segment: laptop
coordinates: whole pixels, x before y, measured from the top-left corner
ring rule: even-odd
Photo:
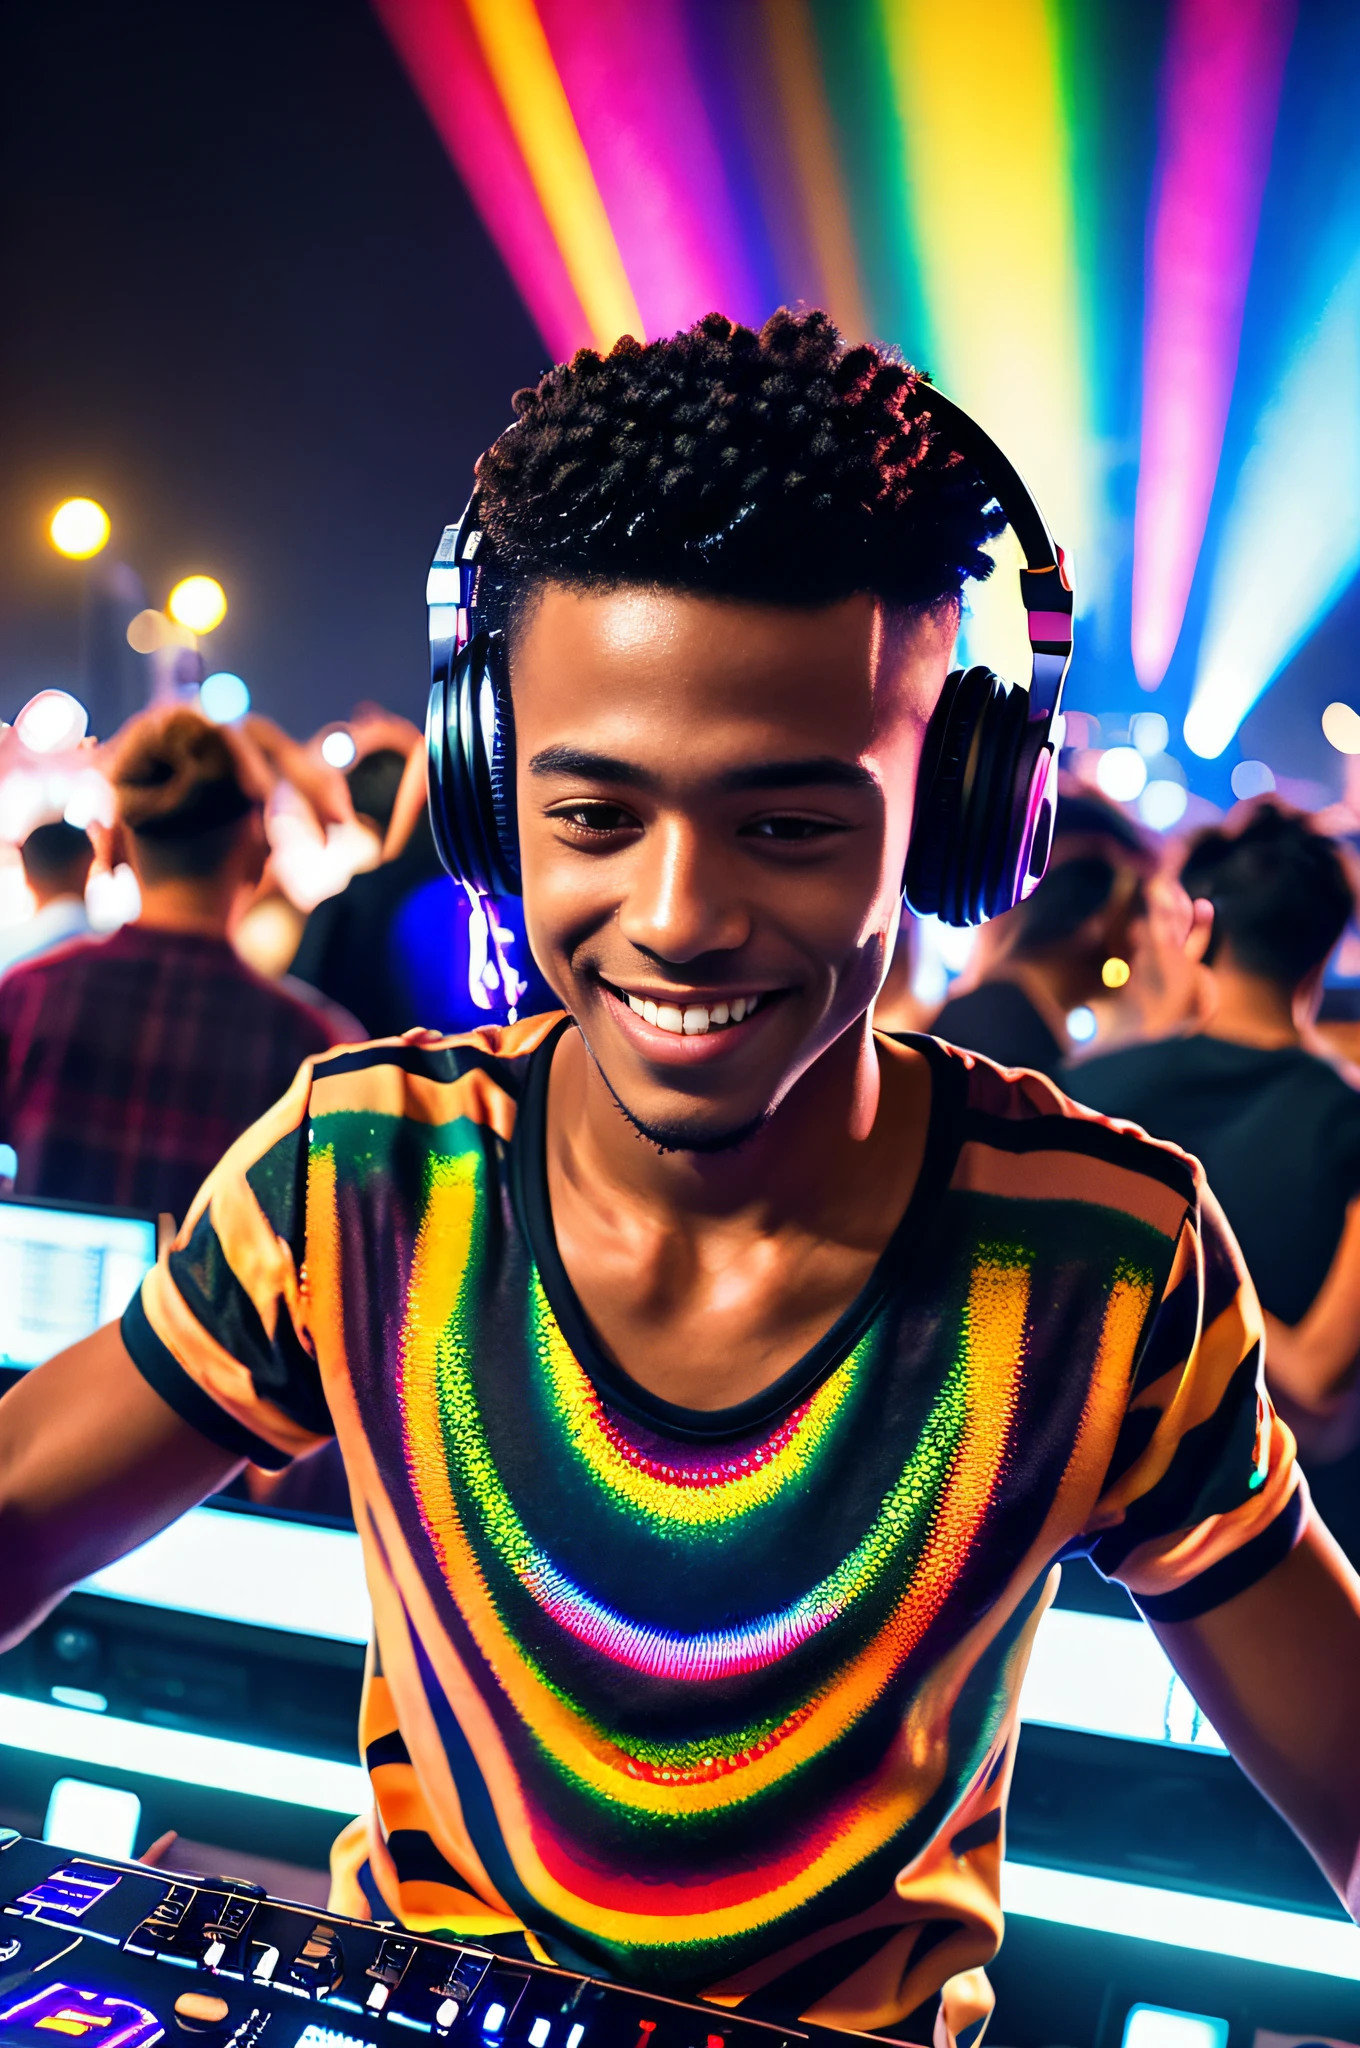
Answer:
[[[43,1362],[121,1314],[157,1255],[157,1218],[153,1215],[123,1210],[84,1208],[68,1203],[29,1197],[0,1199],[0,1370],[21,1371]]]

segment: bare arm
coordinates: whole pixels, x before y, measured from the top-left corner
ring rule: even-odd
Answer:
[[[28,1374],[0,1402],[0,1648],[9,1647],[35,1625],[72,1584],[140,1544],[226,1482],[243,1462],[210,1442],[177,1416],[135,1369],[116,1326],[112,1323]]]
[[[1265,1314],[1267,1379],[1304,1407],[1318,1407],[1345,1390],[1360,1368],[1360,1201],[1351,1202],[1338,1248],[1322,1285],[1302,1320],[1291,1327],[1269,1313]]]
[[[1298,1833],[1352,1911],[1360,1909],[1356,1866],[1360,1828],[1360,1578],[1315,1516],[1296,1547],[1258,1583],[1196,1620],[1156,1625],[1156,1632],[1175,1666],[1245,1772]]]

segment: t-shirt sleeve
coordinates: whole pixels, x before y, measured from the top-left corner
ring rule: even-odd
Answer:
[[[1222,1604],[1267,1574],[1288,1552],[1301,1533],[1309,1502],[1290,1431],[1274,1412],[1264,1387],[1262,1318],[1255,1292],[1222,1212],[1197,1169],[1198,1200],[1182,1227],[1167,1284],[1141,1349],[1125,1414],[1095,1513],[1076,1549],[1085,1551],[1103,1574],[1123,1582],[1150,1621],[1189,1620]]]
[[[138,1370],[177,1413],[214,1444],[275,1470],[331,1438],[332,1426],[303,1312],[301,1277],[304,1261],[307,1135],[312,1075],[308,1060],[288,1093],[233,1145],[203,1185],[176,1239],[146,1278],[122,1318],[123,1340]]]

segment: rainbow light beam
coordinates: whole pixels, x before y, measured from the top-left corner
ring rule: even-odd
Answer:
[[[1204,759],[1222,754],[1250,709],[1360,568],[1360,259],[1358,254],[1328,300],[1320,320],[1296,351],[1245,461],[1221,537],[1193,693],[1184,728],[1187,746]]]
[[[1242,320],[1297,0],[1176,0],[1164,65],[1159,150],[1147,258],[1141,457],[1136,501],[1131,640],[1134,669],[1144,690],[1158,687],[1178,641],[1212,500],[1238,359]]]
[[[930,329],[918,351],[948,393],[977,417],[1006,450],[1030,484],[1077,571],[1077,590],[1091,596],[1081,568],[1095,550],[1067,111],[1062,93],[1057,9],[1044,0],[878,0],[904,143],[905,187]],[[971,594],[991,661],[1014,674],[1027,672],[1028,649],[1011,579],[999,575]]]

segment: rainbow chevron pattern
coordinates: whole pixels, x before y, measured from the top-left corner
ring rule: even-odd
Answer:
[[[1054,1559],[1075,1546],[1157,1598],[1231,1559],[1279,1516],[1293,1485],[1289,1442],[1258,1403],[1252,1305],[1230,1246],[1200,1228],[1193,1175],[1180,1155],[1069,1107],[1054,1091],[922,1041],[934,1072],[931,1166],[871,1285],[826,1339],[763,1398],[723,1417],[676,1416],[601,1362],[554,1248],[542,1169],[546,1071],[561,1022],[539,1020],[426,1050],[380,1045],[326,1058],[208,1185],[180,1246],[149,1281],[129,1343],[146,1370],[178,1372],[260,1440],[290,1452],[327,1417],[343,1444],[367,1555],[377,1630],[362,1731],[376,1807],[337,1847],[338,1905],[491,1940],[523,1932],[536,1952],[681,1996],[701,1994],[860,2027],[890,2024],[995,1947],[1002,1818],[1020,1679]],[[1208,1519],[1183,1527],[1187,1482]]]

